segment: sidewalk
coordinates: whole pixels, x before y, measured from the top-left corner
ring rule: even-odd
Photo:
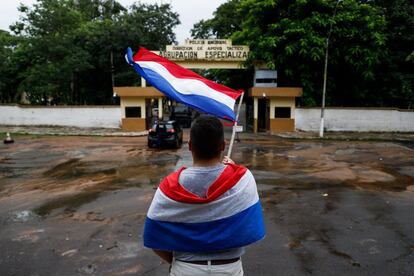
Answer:
[[[324,132],[324,138],[320,138],[317,132],[306,132],[298,131],[296,132],[282,133],[274,135],[270,135],[269,133],[258,133],[242,132],[238,134],[240,140],[249,141],[269,141],[277,139],[313,140],[333,140],[356,141],[391,141],[414,142],[414,133],[371,132]],[[126,137],[137,137],[147,135],[147,131],[137,132],[132,132],[122,131],[122,129],[100,128],[78,128],[74,127],[46,126],[0,126],[0,133],[5,133],[9,132],[15,135],[45,135],[68,136],[87,136]],[[226,126],[225,131],[226,140],[231,138],[231,128]],[[185,128],[184,132],[188,134],[189,130]]]
[[[50,126],[51,127],[43,126],[0,126],[0,133],[5,133],[10,132],[11,134],[32,135],[45,135],[68,136],[105,136],[134,137],[143,136],[147,135],[147,131],[137,132],[132,132],[122,131],[122,129],[102,128],[82,128],[72,127]]]
[[[414,133],[402,133],[380,132],[325,132],[323,138],[320,138],[318,132],[309,132],[298,131],[294,132],[290,132],[282,133],[271,135],[268,133],[257,133],[257,134],[246,132],[239,133],[239,137],[243,142],[243,140],[254,141],[252,140],[261,141],[266,141],[278,139],[306,140],[325,140],[348,141],[387,141],[414,142]],[[226,134],[226,138],[230,139],[231,133],[229,130]]]
[[[414,142],[414,132],[408,133],[386,132],[325,132],[323,138],[319,138],[319,133],[315,132],[307,132],[297,131],[297,132],[278,134],[277,136],[282,138],[293,139],[299,139],[322,140],[339,140],[350,141],[354,140],[367,141],[399,141]]]

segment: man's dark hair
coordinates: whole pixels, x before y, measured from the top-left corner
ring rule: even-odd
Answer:
[[[223,126],[219,119],[212,116],[202,115],[196,119],[191,128],[190,133],[190,138],[192,145],[192,150],[197,158],[204,159],[211,159],[221,155],[221,148],[224,142],[224,135]]]

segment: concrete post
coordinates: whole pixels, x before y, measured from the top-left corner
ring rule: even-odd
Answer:
[[[253,125],[253,129],[254,133],[257,133],[258,131],[258,99],[257,97],[253,97],[254,101],[254,107],[253,118],[254,120]]]

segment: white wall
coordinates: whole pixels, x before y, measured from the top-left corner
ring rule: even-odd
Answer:
[[[325,128],[329,131],[361,131],[396,132],[414,132],[414,111],[404,111],[396,109],[355,108],[327,108],[325,111]],[[320,108],[296,108],[295,114],[296,120],[296,129],[306,131],[319,131],[320,117]]]
[[[0,125],[32,125],[55,126],[91,127],[102,128],[120,128],[121,112],[121,108],[114,106],[94,106],[82,107],[78,106],[56,107],[26,107],[14,105],[0,105]],[[403,111],[394,109],[352,108],[327,108],[325,111],[325,126],[328,131],[367,131],[390,132],[414,132],[414,111]],[[318,131],[320,120],[320,108],[295,108],[296,129],[304,131]]]
[[[50,107],[25,107],[14,105],[0,105],[0,125],[32,125],[55,126],[91,127],[94,128],[120,128],[121,112],[120,107],[104,106],[94,106],[82,107],[78,106]]]

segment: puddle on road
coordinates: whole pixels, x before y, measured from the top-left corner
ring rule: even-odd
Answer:
[[[30,220],[34,215],[32,211],[28,210],[22,210],[24,211],[15,212],[13,218],[11,219],[15,222],[19,222],[24,223]]]
[[[338,186],[362,189],[397,191],[404,191],[408,186],[413,185],[414,181],[410,174],[414,163],[414,154],[406,148],[390,143],[376,143],[352,142],[325,143],[297,142],[292,145],[287,145],[282,142],[278,146],[266,145],[256,145],[252,144],[238,145],[237,150],[233,156],[235,160],[247,165],[252,171],[258,183],[263,184],[280,186],[284,185],[288,188],[307,189],[311,188],[318,189],[323,186],[329,187]]]
[[[411,149],[414,150],[414,142],[410,141],[412,142],[408,141],[405,142],[403,141],[397,143],[403,146]]]
[[[57,198],[47,202],[33,210],[38,216],[44,217],[50,214],[55,210],[63,208],[65,213],[72,212],[76,211],[76,208],[82,205],[90,202],[96,200],[99,196],[101,192],[99,191],[95,191],[91,192],[85,192]]]
[[[399,172],[400,174],[408,176],[412,178],[414,178],[414,163],[413,166],[404,166],[400,167]]]
[[[18,213],[13,212],[7,213],[0,211],[0,215],[10,219],[1,224],[11,235],[3,239],[1,245],[7,247],[12,238],[26,248],[33,248],[38,252],[50,252],[50,245],[55,248],[59,259],[64,258],[75,267],[86,268],[79,273],[98,273],[104,263],[114,269],[123,265],[120,261],[130,260],[135,266],[137,255],[141,254],[142,244],[137,249],[137,229],[142,229],[147,208],[155,188],[163,177],[183,166],[189,166],[192,156],[185,144],[181,150],[168,150],[146,149],[146,138],[72,138],[48,137],[25,144],[16,152],[0,148],[0,184],[10,169],[15,176],[6,179],[7,192],[0,192],[0,200],[11,197],[16,193],[35,192],[37,201],[23,206]],[[233,160],[250,168],[255,176],[266,217],[279,228],[268,230],[285,234],[288,248],[298,257],[307,269],[313,270],[312,258],[322,259],[320,255],[311,255],[318,250],[328,257],[335,256],[353,266],[359,266],[346,249],[334,237],[351,232],[348,227],[358,227],[359,221],[354,215],[354,209],[362,204],[355,200],[355,195],[363,193],[394,194],[377,192],[376,190],[403,191],[408,186],[413,187],[413,182],[414,153],[407,148],[390,143],[312,142],[278,140],[252,143],[244,142],[235,145]],[[377,205],[372,207],[373,213],[385,213]],[[28,257],[21,262],[26,265],[36,259]],[[11,199],[0,203],[16,204]],[[345,224],[341,221],[347,214],[349,218]],[[84,261],[81,266],[77,261],[82,257]],[[360,229],[371,229],[365,226]],[[13,258],[21,258],[15,254]]]
[[[99,138],[79,138],[84,144],[78,142],[75,148],[73,139],[52,137],[42,139],[35,144],[27,143],[22,150],[15,152],[2,148],[2,152],[6,151],[4,156],[0,161],[0,177],[13,176],[12,184],[17,183],[24,178],[33,178],[33,182],[27,181],[27,189],[51,190],[55,191],[73,189],[76,193],[57,198],[45,203],[36,209],[36,213],[42,216],[46,216],[56,209],[72,210],[99,197],[102,192],[132,187],[155,186],[169,173],[183,166],[191,165],[191,153],[185,144],[181,150],[169,150],[147,149],[144,138],[138,139],[136,143],[131,143],[129,139]],[[411,171],[414,158],[412,154],[404,151],[405,147],[397,146],[393,147],[391,143],[378,143],[373,145],[369,143],[325,142],[277,141],[258,142],[254,144],[248,142],[236,144],[232,159],[250,168],[255,176],[261,192],[269,192],[274,189],[295,192],[302,190],[321,189],[330,189],[334,187],[351,187],[378,190],[402,191],[408,186],[413,185]],[[401,162],[405,163],[403,167],[398,167]],[[21,175],[24,169],[25,175]]]
[[[36,153],[34,149],[22,149],[21,153],[12,152],[0,161],[0,171],[16,170],[21,167],[27,168],[25,177],[32,178],[22,183],[18,182],[23,178],[14,172],[12,179],[8,183],[8,194],[13,193],[14,182],[19,192],[28,191],[34,189],[41,191],[50,191],[56,194],[53,199],[48,200],[34,209],[34,213],[44,218],[59,210],[64,213],[75,212],[80,206],[94,201],[108,191],[137,187],[149,186],[154,187],[159,184],[163,177],[174,171],[180,157],[181,150],[160,150],[148,149],[143,145],[122,145],[107,143],[102,143],[98,145],[94,144],[75,149],[71,145],[66,152],[57,152],[57,147],[50,147],[50,153],[47,159],[40,156],[45,152]],[[29,168],[24,164],[31,164]],[[60,140],[52,137],[52,140]],[[61,144],[55,146],[61,147]],[[2,176],[0,173],[0,181]]]
[[[38,151],[38,149],[33,150],[25,150],[21,152],[16,152],[8,153],[4,154],[2,158],[0,158],[0,177],[7,178],[30,178],[29,172],[37,169],[40,167],[48,166],[51,163],[55,162],[59,159],[64,157],[65,154],[62,152],[56,152]]]

